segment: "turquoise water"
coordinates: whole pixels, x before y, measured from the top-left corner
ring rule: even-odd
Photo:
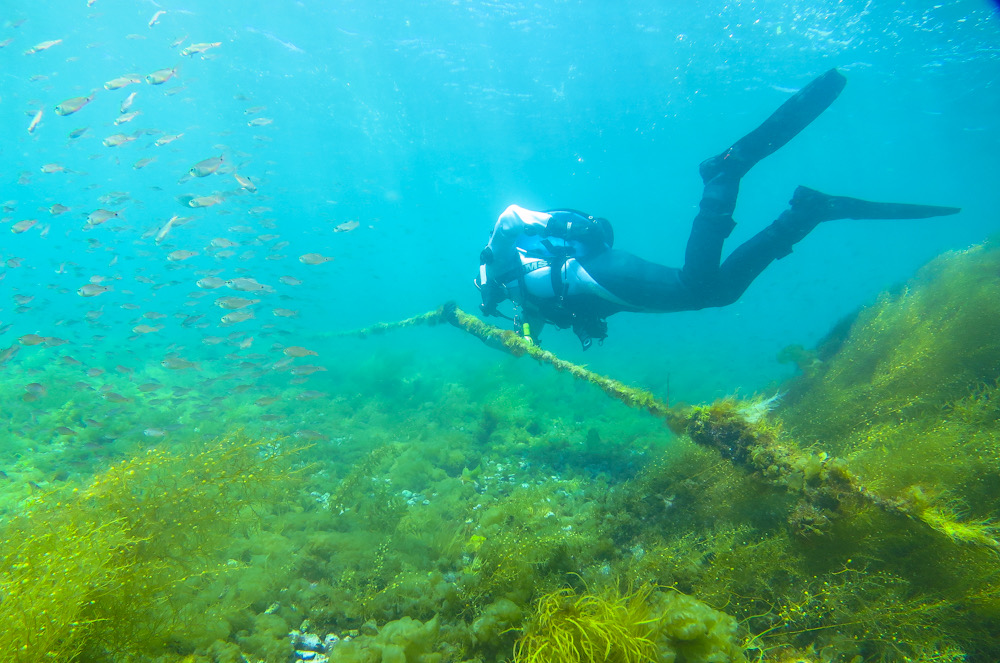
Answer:
[[[35,217],[40,224],[3,242],[3,259],[24,259],[4,272],[4,347],[26,332],[65,337],[82,362],[103,364],[123,346],[134,351],[134,369],[176,350],[214,366],[230,348],[204,348],[198,336],[237,332],[257,337],[255,351],[279,334],[282,343],[308,346],[318,333],[408,317],[453,299],[472,312],[479,301],[471,285],[479,252],[498,213],[511,202],[534,208],[572,206],[613,220],[619,247],[663,263],[678,265],[700,191],[696,165],[749,130],[801,85],[834,65],[850,79],[844,94],[818,122],[745,178],[732,246],[776,217],[797,183],[848,196],[963,206],[960,217],[901,223],[848,221],[821,227],[788,258],[772,266],[734,307],[662,316],[621,314],[611,319],[606,346],[582,355],[571,333],[546,332],[547,347],[606,372],[661,388],[668,371],[674,391],[690,401],[761,388],[790,370],[772,359],[784,344],[815,342],[834,322],[905,278],[934,254],[980,241],[995,230],[994,152],[997,139],[997,19],[986,2],[884,4],[865,2],[644,4],[605,10],[600,3],[312,3],[173,6],[102,1],[4,4],[0,41],[12,40],[0,51],[4,226]],[[214,269],[223,278],[245,275],[276,288],[254,307],[256,319],[219,330],[215,297],[236,294],[223,288],[192,301],[195,281]],[[177,183],[196,162],[219,155],[258,186],[249,194],[227,173]],[[177,75],[162,85],[136,84],[109,92],[102,85],[118,76],[176,67]],[[135,320],[149,309],[167,315],[160,331],[129,341]],[[181,206],[176,197],[224,192],[224,203],[198,210]],[[54,114],[55,104],[97,90],[93,102],[68,117]],[[114,290],[89,299],[75,294],[91,277],[105,277]],[[150,238],[174,215],[194,217],[157,244]],[[133,91],[139,116],[117,127],[121,102]],[[103,207],[120,216],[86,231],[86,215]],[[214,237],[236,242],[231,258],[206,247]],[[297,259],[308,251],[334,257],[331,263],[309,267]],[[101,145],[107,135],[143,133],[119,148]],[[174,314],[204,315],[205,329],[187,329]],[[220,43],[202,54],[180,55],[192,43]],[[175,264],[165,256],[178,248],[200,254]],[[104,310],[97,324],[77,323],[91,310]],[[57,38],[61,43],[27,56],[26,49]],[[298,310],[298,318],[274,318],[272,308]],[[163,134],[184,135],[166,146],[152,145]],[[292,288],[276,282],[284,274],[304,282]],[[56,202],[71,209],[55,217],[45,210]],[[359,222],[351,232],[334,233],[338,223]],[[32,134],[26,130],[38,109],[44,114]],[[19,310],[13,294],[35,297]],[[266,126],[247,126],[255,118],[272,119]],[[52,162],[66,171],[41,173]],[[139,171],[136,160],[156,157]]]
[[[893,3],[864,0],[721,2],[582,1],[516,2],[181,2],[5,0],[0,10],[0,346],[0,456],[8,482],[3,508],[70,475],[83,481],[113,458],[147,444],[214,436],[227,430],[339,443],[353,436],[425,440],[419,425],[464,432],[491,407],[526,426],[518,398],[531,393],[534,418],[593,443],[619,433],[654,448],[671,437],[655,421],[621,424],[619,405],[603,411],[603,397],[534,365],[522,366],[447,325],[358,340],[339,333],[419,315],[450,301],[475,313],[478,256],[500,211],[512,203],[535,209],[571,207],[612,220],[618,247],[678,267],[701,191],[697,163],[730,145],[815,76],[835,66],[849,79],[844,93],[814,124],[743,179],[730,250],[781,213],[796,185],[868,199],[963,207],[959,216],[915,221],[841,221],[824,224],[762,275],[736,304],[722,309],[664,315],[620,313],[609,320],[609,340],[584,353],[572,332],[546,329],[542,346],[566,359],[674,401],[705,402],[730,394],[770,396],[795,370],[775,357],[787,345],[814,346],[839,321],[901,284],[932,257],[985,241],[998,227],[997,151],[1000,146],[1000,15],[986,0]],[[596,455],[582,461],[622,479],[634,471],[631,461]],[[55,113],[65,103],[94,96],[72,114]],[[551,451],[554,465],[573,467],[573,455]],[[105,84],[132,73],[138,81],[112,90]],[[211,280],[253,279],[238,290]],[[242,322],[221,320],[235,311],[253,314]]]

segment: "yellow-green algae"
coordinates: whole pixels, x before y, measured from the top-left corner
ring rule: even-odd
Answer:
[[[288,660],[292,627],[352,637],[333,651],[333,661],[401,662],[529,660],[533,652],[561,651],[555,660],[605,660],[728,661],[992,661],[1000,658],[1000,571],[994,526],[1000,488],[997,401],[1000,258],[989,246],[936,259],[899,293],[883,296],[814,351],[788,351],[803,370],[777,409],[731,400],[693,408],[669,406],[646,394],[566,363],[521,340],[447,308],[420,317],[423,322],[449,321],[500,347],[533,357],[594,384],[621,402],[665,420],[678,437],[648,424],[656,419],[606,405],[571,387],[568,377],[510,364],[474,385],[415,372],[400,355],[368,360],[337,378],[350,386],[311,427],[345,435],[295,454],[309,469],[287,475],[288,458],[254,442],[235,442],[237,462],[215,463],[201,452],[129,451],[114,441],[115,464],[90,479],[80,463],[69,476],[42,473],[49,495],[12,480],[5,493],[4,580],[2,610],[18,609],[21,621],[3,619],[6,641],[30,647],[17,660],[123,660],[197,663]],[[725,633],[716,648],[685,647],[665,626],[685,621],[687,634]],[[195,507],[181,499],[189,478],[197,478]],[[192,535],[192,519],[203,518],[208,542]],[[55,614],[59,637],[36,635]],[[156,491],[126,489],[153,476]],[[253,416],[251,400],[233,410]],[[101,502],[99,485],[118,497]],[[41,476],[24,463],[22,476]]]
[[[20,513],[3,524],[0,556],[0,647],[5,659],[19,663],[49,660],[117,661],[138,659],[170,648],[170,640],[194,633],[210,634],[222,618],[205,590],[219,587],[223,575],[241,563],[219,556],[234,537],[244,536],[261,516],[254,508],[273,510],[287,492],[287,459],[281,454],[262,455],[262,444],[237,436],[222,439],[199,449],[181,451],[152,448],[107,468],[82,487],[69,485],[29,500]]]

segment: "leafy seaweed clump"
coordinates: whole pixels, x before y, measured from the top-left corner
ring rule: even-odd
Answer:
[[[578,594],[570,589],[560,589],[541,597],[524,633],[515,646],[514,663],[547,663],[551,661],[570,663],[610,662],[619,663],[647,663],[681,660],[691,663],[722,663],[745,660],[736,639],[737,625],[735,620],[695,599],[675,591],[660,591],[648,584],[627,595],[609,590],[601,594]]]

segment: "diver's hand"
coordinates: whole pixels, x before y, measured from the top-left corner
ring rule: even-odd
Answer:
[[[592,217],[580,217],[568,223],[564,218],[554,217],[549,220],[546,229],[546,235],[562,238],[568,241],[576,241],[586,245],[596,246],[604,244],[611,245],[611,238],[607,237],[604,226],[596,219]]]

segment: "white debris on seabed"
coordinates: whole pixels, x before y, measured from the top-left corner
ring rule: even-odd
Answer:
[[[430,500],[426,498],[423,494],[415,493],[412,491],[404,489],[399,494],[405,499],[408,506],[423,505],[430,505]]]
[[[340,641],[340,637],[334,634],[328,634],[324,639],[316,634],[308,632],[309,625],[308,620],[301,625],[300,629],[294,629],[289,634],[294,650],[295,659],[315,663],[326,663],[330,660],[328,654],[332,647]]]
[[[320,493],[316,491],[312,491],[310,495],[324,509],[330,509],[330,505],[329,501],[331,497],[331,492]]]
[[[738,411],[746,422],[753,424],[758,422],[779,405],[781,400],[785,393],[779,391],[769,398],[758,398],[741,404]]]

